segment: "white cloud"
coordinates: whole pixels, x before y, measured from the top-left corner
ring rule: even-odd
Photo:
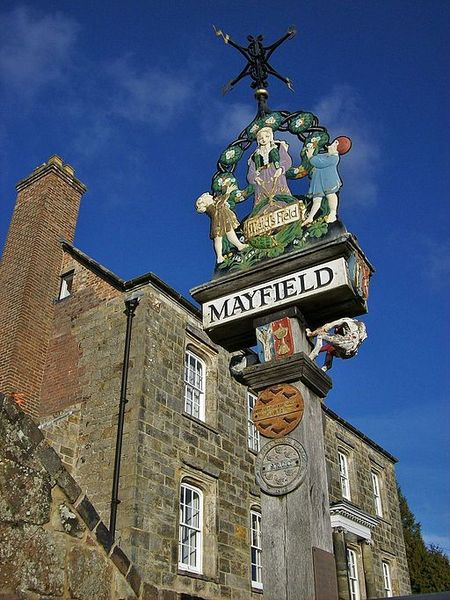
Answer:
[[[59,13],[42,15],[25,7],[21,6],[8,13],[0,14],[0,28],[2,32],[0,43],[0,83],[6,90],[19,93],[22,98],[30,98],[46,85],[65,77],[65,71],[74,48],[79,26],[75,21]]]
[[[332,139],[340,135],[348,135],[352,140],[353,146],[350,152],[341,159],[340,166],[344,187],[341,194],[346,200],[354,205],[363,205],[370,206],[375,204],[378,192],[376,179],[379,168],[380,149],[370,125],[362,109],[360,100],[354,89],[346,85],[334,86],[329,95],[321,99],[313,111],[320,119],[320,124],[326,127]]]
[[[216,102],[210,103],[207,113],[202,121],[205,140],[210,143],[218,143],[227,144],[236,139],[244,128],[251,123],[255,115],[255,110],[251,105],[237,102],[227,106],[222,102],[214,101]]]
[[[183,73],[168,73],[156,68],[144,70],[140,72],[132,65],[131,58],[127,56],[116,61],[107,68],[107,72],[115,89],[109,109],[111,113],[122,117],[132,122],[139,122],[152,123],[157,125],[170,127],[170,120],[180,115],[185,110],[194,90],[193,82]]]

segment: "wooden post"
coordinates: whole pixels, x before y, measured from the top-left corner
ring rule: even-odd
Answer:
[[[325,457],[321,400],[331,387],[331,380],[308,357],[304,351],[300,350],[287,358],[269,361],[245,369],[245,381],[253,390],[268,390],[274,394],[283,393],[292,401],[294,390],[300,392],[304,407],[303,415],[298,425],[291,431],[274,439],[262,437],[262,445],[257,462],[257,477],[262,490],[261,502],[263,530],[263,574],[264,597],[271,600],[337,600],[338,596],[329,505]],[[289,319],[293,321],[291,329],[295,349],[311,350],[300,319]],[[276,419],[281,412],[282,402],[271,408],[268,400],[266,409],[262,406],[262,414],[275,414],[274,429],[278,426]],[[294,470],[296,462],[304,463],[298,469],[296,486]],[[295,449],[300,449],[299,458],[295,454]],[[287,474],[283,480],[283,468]],[[277,475],[279,479],[278,489],[276,481]]]

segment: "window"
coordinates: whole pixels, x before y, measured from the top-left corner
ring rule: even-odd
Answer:
[[[390,571],[390,567],[388,563],[383,561],[382,563],[383,575],[384,589],[384,593],[385,597],[392,597],[393,594],[392,589],[391,576]]]
[[[358,575],[358,570],[357,563],[356,554],[352,549],[347,549],[347,560],[348,576],[350,596],[350,600],[360,600],[360,589]]]
[[[351,499],[350,490],[350,486],[348,472],[348,462],[347,455],[339,451],[338,454],[339,469],[340,477],[340,482],[341,490],[343,498],[349,500]]]
[[[74,271],[61,275],[60,289],[58,299],[61,300],[71,295],[73,280],[74,275]]]
[[[261,589],[263,588],[262,579],[262,556],[261,523],[261,514],[253,510],[251,512],[251,580],[253,588]]]
[[[197,356],[188,350],[186,350],[185,357],[184,379],[185,387],[185,412],[194,417],[203,421],[205,420],[205,381],[206,367],[204,362]]]
[[[374,498],[375,508],[375,512],[377,516],[382,517],[383,515],[380,488],[378,475],[373,472],[371,474],[372,478],[372,482]]]
[[[179,535],[179,566],[183,569],[199,573],[202,573],[202,510],[203,498],[202,493],[199,489],[182,482],[180,492],[180,512]]]
[[[260,445],[260,435],[255,426],[253,422],[252,416],[252,412],[257,399],[257,396],[248,391],[247,396],[247,413],[248,435],[248,448],[257,452],[259,451]]]

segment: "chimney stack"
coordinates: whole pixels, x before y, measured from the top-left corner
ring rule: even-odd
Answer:
[[[0,265],[0,392],[18,394],[26,400],[24,410],[38,418],[41,385],[53,320],[54,301],[58,295],[63,254],[60,240],[73,241],[81,197],[87,188],[74,175],[74,169],[69,165],[65,165],[59,156],[54,155],[44,164],[36,168],[29,176],[18,183],[17,188],[18,195]]]

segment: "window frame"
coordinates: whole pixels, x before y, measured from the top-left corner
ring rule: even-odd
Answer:
[[[184,571],[200,574],[203,574],[203,543],[204,535],[203,512],[203,506],[204,500],[203,491],[199,488],[185,481],[181,481],[180,485],[179,504],[178,553],[178,568]],[[195,565],[190,564],[182,561],[183,535],[183,531],[186,529],[192,530],[196,532],[196,539],[195,546],[196,558]],[[198,510],[197,515],[198,525],[196,528],[183,520],[184,515],[183,507],[188,505],[183,501],[187,496],[182,494],[185,490],[197,495],[198,499]]]
[[[383,560],[382,561],[383,584],[383,590],[386,597],[393,597],[392,579],[391,574],[391,570],[390,565],[387,561]]]
[[[361,588],[359,578],[357,559],[357,555],[355,551],[351,548],[347,548],[347,575],[349,587],[350,600],[361,600]]]
[[[252,589],[263,590],[262,571],[262,519],[260,510],[255,507],[250,510],[250,550],[251,572],[251,585]]]
[[[249,449],[255,452],[258,452],[260,448],[260,434],[253,422],[252,415],[253,409],[257,399],[257,395],[252,392],[248,390],[247,393],[247,445]]]
[[[371,471],[372,487],[373,494],[374,498],[375,510],[375,514],[379,517],[383,517],[383,504],[381,494],[380,478],[378,473],[374,471]]]
[[[183,370],[184,396],[184,412],[188,415],[205,423],[206,417],[206,387],[207,365],[205,361],[200,355],[193,351],[190,347],[186,347],[185,350]],[[196,386],[197,382],[193,382],[188,380],[189,367],[189,362],[192,358],[200,367],[201,386]],[[196,392],[199,394],[198,403],[194,402],[194,397]],[[191,390],[192,395],[192,399],[188,399],[188,390]],[[194,410],[195,404],[198,404],[198,415]],[[188,403],[189,401],[191,404],[191,410],[189,410]],[[194,370],[194,378],[198,375]]]
[[[72,295],[73,281],[75,272],[73,268],[72,270],[66,272],[60,275],[60,285],[57,299],[60,301],[66,299]]]
[[[338,459],[339,477],[341,493],[343,498],[347,500],[351,501],[351,489],[349,475],[349,466],[348,455],[341,450],[338,450]]]

